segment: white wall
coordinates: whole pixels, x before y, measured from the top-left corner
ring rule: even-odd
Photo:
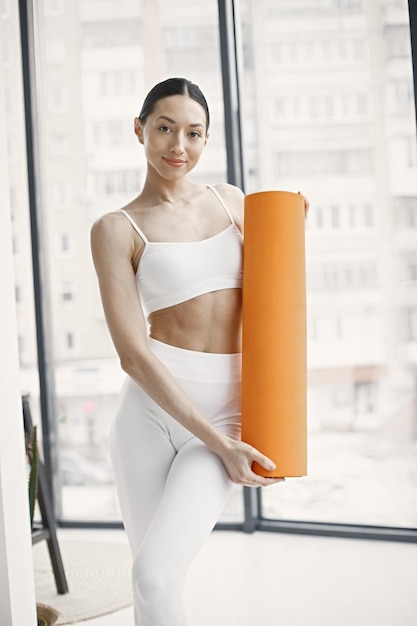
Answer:
[[[0,251],[1,255],[0,272],[1,315],[0,332],[0,528],[0,626],[35,626],[37,622],[33,572],[31,536],[30,532],[23,422],[21,407],[18,367],[17,335],[12,250],[11,243],[12,239],[9,200],[6,116],[4,102],[4,83],[2,69],[0,64]]]

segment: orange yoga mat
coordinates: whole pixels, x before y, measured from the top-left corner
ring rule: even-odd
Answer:
[[[305,223],[304,200],[299,194],[283,191],[267,191],[248,195],[245,199],[245,223],[243,279],[243,339],[242,362],[242,440],[254,446],[276,463],[276,469],[271,472],[254,463],[253,470],[258,474],[269,477],[289,477],[307,475],[306,375],[306,302],[305,279]]]

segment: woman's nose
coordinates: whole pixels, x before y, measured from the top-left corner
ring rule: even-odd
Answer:
[[[181,133],[176,133],[172,135],[171,147],[171,151],[177,154],[182,154],[184,151],[184,141],[183,137]]]

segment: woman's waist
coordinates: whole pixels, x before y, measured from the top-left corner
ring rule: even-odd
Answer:
[[[206,353],[231,354],[241,352],[241,299],[240,294],[227,294],[220,292],[214,292],[153,313],[149,316],[150,332],[151,337],[161,342],[191,351]]]
[[[149,348],[155,355],[167,368],[174,377],[204,382],[216,382],[223,383],[241,380],[241,352],[232,353],[210,352],[184,348],[180,346],[169,344],[150,336],[148,339]]]

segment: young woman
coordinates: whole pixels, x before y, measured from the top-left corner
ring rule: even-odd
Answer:
[[[186,620],[182,598],[183,583],[189,565],[214,526],[228,498],[232,483],[262,487],[278,481],[257,476],[250,467],[255,460],[269,470],[275,465],[259,451],[240,441],[240,380],[243,193],[227,183],[212,187],[191,182],[187,175],[196,166],[208,140],[209,112],[205,99],[198,86],[183,78],[172,78],[156,85],[148,94],[133,129],[144,149],[147,161],[147,175],[141,194],[121,210],[104,215],[93,226],[91,234],[92,251],[107,323],[126,376],[111,434],[111,454],[122,515],[133,556],[133,589],[136,626],[185,626]]]

